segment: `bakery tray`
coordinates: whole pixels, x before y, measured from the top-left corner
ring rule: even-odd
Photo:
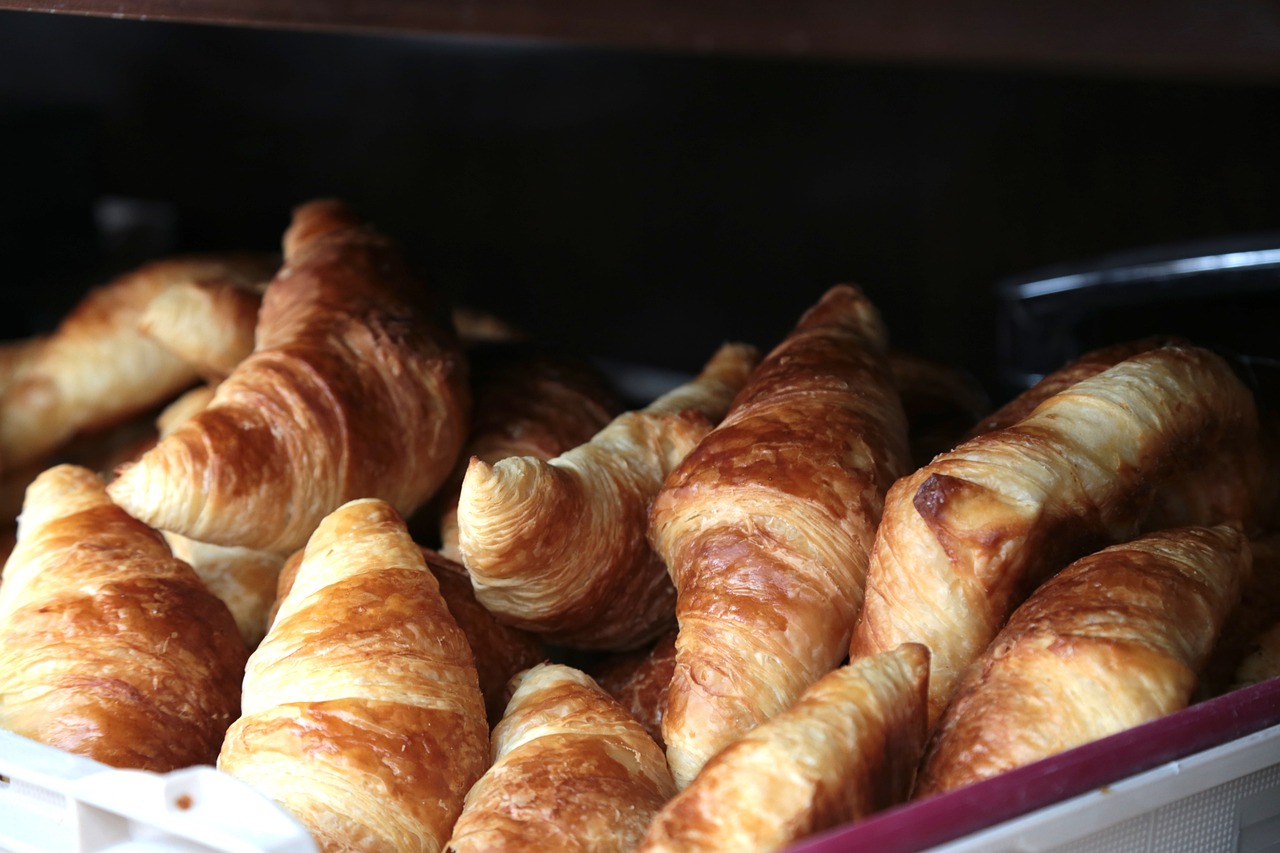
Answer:
[[[971,786],[897,808],[813,838],[793,848],[794,853],[829,853],[857,849],[881,853],[997,851],[1237,851],[1255,853],[1280,849],[1280,677],[1190,707],[1163,718]],[[113,769],[0,730],[0,850],[18,853],[117,853],[149,851],[227,851],[231,853],[303,853],[316,849],[304,830],[283,811],[236,780],[207,766],[161,774]]]

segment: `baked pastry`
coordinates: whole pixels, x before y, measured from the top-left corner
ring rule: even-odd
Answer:
[[[787,338],[765,357],[721,424],[669,475],[651,508],[649,540],[668,567],[677,591],[677,657],[663,727],[668,759],[679,786],[686,786],[709,756],[791,704],[806,687],[843,661],[860,607],[867,563],[887,488],[909,467],[906,420],[887,364],[887,336],[877,310],[856,287],[836,286],[807,311]]]
[[[109,490],[116,503],[152,526],[204,542],[287,554],[300,547],[324,515],[355,497],[379,497],[407,514],[427,499],[446,478],[464,439],[468,405],[465,364],[450,330],[433,322],[435,312],[395,246],[336,201],[316,201],[298,208],[284,241],[285,265],[267,288],[259,318],[255,351],[220,385],[209,407],[178,427],[134,464],[123,466]]]
[[[459,547],[480,603],[506,623],[543,635],[547,641],[567,646],[611,650],[637,648],[670,628],[675,596],[666,569],[645,540],[648,505],[670,471],[722,416],[756,362],[757,353],[745,344],[726,344],[715,354],[698,377],[658,398],[646,408],[621,414],[587,442],[547,462],[530,456],[510,457],[492,465],[472,457],[461,490],[458,509]]]
[[[449,836],[467,791],[488,765],[488,729],[475,669],[467,643],[440,596],[437,583],[394,509],[383,501],[364,499],[344,505],[323,520],[309,541],[295,579],[266,638],[250,657],[244,681],[243,712],[227,733],[217,765],[278,802],[308,828],[322,850],[438,851]]]
[[[156,406],[194,381],[196,371],[137,329],[138,320],[150,302],[173,286],[208,279],[253,281],[270,274],[270,263],[256,255],[212,255],[175,258],[152,262],[89,292],[34,352],[0,399],[0,457],[9,468],[40,460],[79,432],[105,427]]]
[[[271,276],[266,274],[260,282],[248,283],[232,280],[186,282],[167,289],[149,302],[139,319],[139,330],[193,367],[200,376],[215,384],[229,375],[254,350],[254,336],[265,283]]]
[[[493,732],[493,764],[470,792],[447,848],[452,853],[472,851],[631,851],[658,810],[676,791],[660,749],[626,711],[579,670],[556,664],[541,664],[518,676],[506,714]]]
[[[987,650],[966,670],[954,698],[940,719],[922,766],[917,796],[928,796],[964,786],[1151,720],[1185,706],[1227,614],[1237,600],[1250,557],[1246,539],[1232,526],[1180,528],[1152,534],[1082,558],[1043,584],[1012,616]]]
[[[845,665],[812,684],[792,706],[765,722],[712,758],[693,782],[666,805],[652,823],[638,850],[650,853],[661,851],[773,851],[827,828],[863,818],[907,799],[926,736],[926,686],[929,652],[922,646],[914,644]]]
[[[455,621],[466,637],[472,653],[485,703],[487,716],[491,726],[500,720],[509,698],[508,682],[516,674],[546,659],[547,653],[541,641],[536,636],[501,623],[477,602],[469,578],[464,567],[433,550],[421,547],[421,555],[439,584],[441,595]],[[276,601],[268,618],[268,624],[274,621],[275,611],[289,593],[304,553],[300,550],[290,557],[279,574]]]
[[[1151,507],[1154,491],[1196,467],[1214,451],[1257,435],[1256,413],[1251,395],[1220,357],[1199,348],[1165,347],[1138,355],[1060,392],[1015,426],[978,436],[896,483],[889,493],[870,563],[865,604],[849,653],[856,658],[908,642],[922,642],[931,649],[930,710],[934,721],[950,698],[962,670],[983,652],[1013,609],[1042,580],[1081,555],[1134,536]],[[1226,520],[1208,517],[1197,521],[1210,524]]]
[[[44,743],[115,766],[164,772],[214,760],[226,729],[237,712],[246,652],[227,607],[208,591],[188,566],[173,557],[160,536],[110,503],[100,477],[87,469],[65,465],[46,470],[30,486],[19,526],[17,543],[5,566],[0,593],[0,727]]]
[[[552,459],[590,440],[621,412],[622,406],[602,375],[585,361],[530,346],[486,344],[474,346],[470,351],[473,405],[470,429],[461,459],[449,487],[443,490],[439,514],[440,552],[454,561],[461,559],[457,546],[457,497],[470,457],[492,464],[509,457],[531,456],[543,460]]]
[[[671,630],[660,638],[649,648],[613,655],[603,663],[595,678],[600,687],[619,702],[644,728],[660,747],[666,748],[662,733],[662,720],[666,711],[669,687],[674,673],[677,630]]]

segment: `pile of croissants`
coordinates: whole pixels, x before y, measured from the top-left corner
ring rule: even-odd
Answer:
[[[831,287],[770,352],[727,342],[688,381],[629,411],[596,364],[527,340],[502,322],[449,307],[416,276],[396,244],[338,200],[302,204],[283,237],[283,258],[234,254],[164,258],[92,290],[52,333],[0,347],[0,516],[17,520],[0,584],[0,728],[115,766],[160,771],[213,762],[293,813],[324,850],[772,850],[913,798],[940,794],[1140,723],[1280,671],[1280,554],[1276,431],[1268,408],[1220,355],[1176,339],[1145,339],[1088,353],[993,413],[965,373],[891,350],[877,309],[855,286]]]

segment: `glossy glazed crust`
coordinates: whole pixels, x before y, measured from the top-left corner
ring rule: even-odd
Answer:
[[[631,851],[656,812],[676,792],[661,750],[628,713],[582,672],[563,665],[543,664],[520,676],[506,713],[492,735],[494,763],[467,796],[466,806],[447,848],[451,851]]]
[[[861,603],[867,562],[887,488],[908,466],[905,418],[887,366],[885,333],[877,311],[858,290],[844,286],[832,288],[762,362],[724,420],[670,476],[652,505],[649,539],[667,565],[677,590],[677,659],[663,725],[668,757],[678,784],[686,785],[710,755],[791,704],[807,686],[843,660]]]
[[[255,351],[220,385],[210,406],[175,430],[135,464],[123,467],[110,489],[114,501],[154,526],[201,541],[288,554],[302,545],[323,516],[348,500],[377,496],[407,514],[428,498],[448,475],[463,441],[469,404],[464,361],[450,330],[433,322],[434,309],[414,294],[419,286],[396,247],[336,202],[313,202],[299,208],[285,237],[285,265],[268,287],[260,315]]]
[[[696,779],[661,810],[638,849],[652,853],[659,851],[773,851],[832,826],[858,820],[907,798],[926,736],[926,691],[928,652],[917,644],[840,667],[810,686],[793,705],[711,758]]]
[[[918,796],[928,796],[964,786],[1171,713],[1187,704],[1198,672],[1206,660],[1249,569],[1249,552],[1245,538],[1234,527],[1180,528],[1154,534],[1082,558],[1042,585],[1013,615],[985,653],[969,667],[940,721],[922,766]]]
[[[115,766],[162,772],[214,760],[225,730],[237,713],[246,652],[227,607],[207,591],[188,565],[172,557],[160,536],[110,503],[101,480],[87,469],[60,465],[43,473],[29,488],[17,544],[6,565],[0,592],[0,726],[38,741]]]
[[[139,320],[139,329],[170,352],[182,359],[208,381],[217,382],[229,375],[254,350],[254,336],[265,283],[272,276],[269,272],[260,282],[248,283],[232,280],[186,282],[170,288],[150,301]]]
[[[439,525],[441,553],[452,560],[461,560],[457,547],[457,496],[471,456],[492,464],[509,457],[531,456],[546,461],[589,441],[623,410],[620,402],[609,388],[605,378],[583,361],[525,346],[492,344],[473,348],[469,354],[472,370],[473,407],[469,433],[461,462],[442,502]]]
[[[211,255],[174,258],[150,263],[90,291],[35,351],[23,356],[25,366],[6,390],[0,408],[0,454],[7,468],[41,459],[80,431],[108,426],[161,403],[197,378],[190,366],[137,329],[138,322],[148,304],[171,287],[205,279],[252,280],[271,275],[271,264],[257,255]]]
[[[438,586],[396,512],[385,502],[359,499],[327,516],[310,539],[293,583],[266,638],[250,658],[245,675],[242,716],[229,730],[217,763],[219,768],[248,782],[298,816],[324,850],[437,851],[448,837],[466,792],[488,765],[488,730],[475,670],[466,641],[440,596]]]
[[[1153,491],[1184,473],[1204,452],[1256,434],[1256,415],[1251,395],[1219,357],[1197,348],[1167,347],[1138,355],[1056,395],[1015,426],[977,437],[893,485],[871,557],[865,605],[849,652],[856,657],[890,649],[904,642],[923,642],[932,652],[930,691],[931,720],[936,720],[954,690],[961,671],[984,651],[1012,610],[1043,579],[1083,554],[1134,536],[1152,504]],[[1218,523],[1224,518],[1204,518],[1197,523]]]
[[[567,646],[613,650],[632,649],[652,640],[671,626],[675,595],[665,568],[645,539],[648,506],[667,475],[723,415],[757,361],[754,348],[729,343],[719,350],[699,376],[656,400],[645,409],[623,413],[586,443],[546,462],[529,456],[511,457],[491,465],[473,457],[463,483],[458,510],[459,547],[480,602],[502,620]]]
[[[602,667],[596,677],[598,685],[619,702],[645,729],[658,745],[666,749],[662,733],[662,721],[666,711],[669,688],[675,668],[677,630],[672,630],[658,639],[651,648],[616,655]]]

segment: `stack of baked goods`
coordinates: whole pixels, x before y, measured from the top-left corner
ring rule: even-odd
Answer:
[[[742,342],[711,348],[699,373],[639,408],[626,409],[597,367],[445,306],[413,272],[395,243],[338,201],[319,200],[297,208],[279,258],[233,255],[160,260],[97,289],[50,335],[9,345],[0,361],[0,469],[18,529],[0,584],[0,727],[117,766],[161,771],[213,761],[295,814],[324,850],[777,850],[817,831],[980,780],[1171,712],[1193,701],[1275,673],[1277,570],[1273,436],[1253,394],[1221,356],[1179,340],[1143,340],[1088,354],[991,415],[962,371],[893,351],[878,311],[855,286],[831,287],[766,354]]]

